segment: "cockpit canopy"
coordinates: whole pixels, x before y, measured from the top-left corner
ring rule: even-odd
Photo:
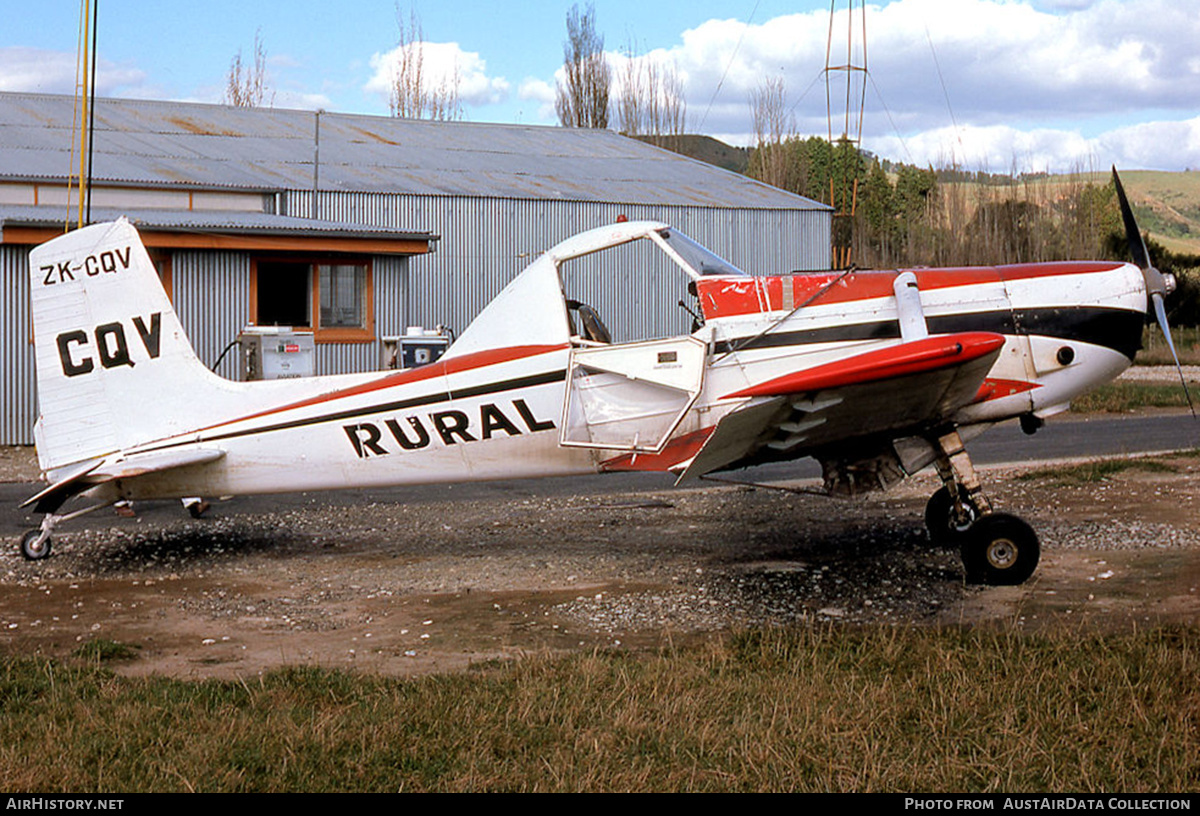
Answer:
[[[678,255],[677,261],[688,275],[694,278],[716,275],[725,276],[747,276],[747,274],[675,228],[666,227],[657,231],[657,235],[661,237],[666,245]]]
[[[593,343],[624,342],[689,334],[701,317],[695,299],[698,281],[715,276],[750,277],[674,227],[661,222],[639,221],[610,224],[572,236],[546,251],[510,283],[471,324],[447,353],[448,357],[509,345],[558,344],[580,339]]]

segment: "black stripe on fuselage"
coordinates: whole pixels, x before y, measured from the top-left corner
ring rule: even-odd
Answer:
[[[560,370],[457,389],[453,389],[395,401],[339,411],[321,415],[208,436],[201,434],[198,440],[191,434],[187,439],[168,442],[144,450],[155,450],[196,442],[211,442],[350,419],[355,419],[370,415],[407,409],[546,384],[565,381],[566,371]]]
[[[927,326],[930,334],[948,334],[972,331],[983,331],[1009,335],[1038,335],[1091,344],[1113,349],[1132,360],[1139,349],[1145,315],[1140,312],[1124,309],[1101,307],[1052,307],[1039,309],[983,311],[926,317]],[[737,350],[761,349],[796,345],[900,338],[899,323],[895,319],[824,327],[808,330],[767,333],[761,336],[717,342],[715,352],[722,353]]]

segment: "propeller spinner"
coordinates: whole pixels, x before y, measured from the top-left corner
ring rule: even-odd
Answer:
[[[1172,338],[1165,307],[1165,297],[1176,289],[1176,281],[1173,275],[1162,273],[1151,264],[1145,243],[1115,167],[1111,170],[1125,228],[1127,244],[1134,263],[1142,270],[1147,290],[1147,295],[1154,312],[1157,324],[1163,333],[1175,363],[1192,415],[1196,416],[1195,410]]]

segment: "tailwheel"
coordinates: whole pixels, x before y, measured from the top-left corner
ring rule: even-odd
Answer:
[[[968,582],[992,585],[1019,585],[1032,576],[1040,560],[1040,546],[1036,534],[1030,525],[1018,517],[1001,513],[993,513],[981,517],[967,530],[961,544],[961,552]]]
[[[52,544],[49,532],[41,529],[31,529],[22,536],[20,543],[20,549],[22,556],[28,560],[40,560],[50,556]]]
[[[924,520],[932,543],[937,546],[957,545],[973,524],[980,516],[979,508],[969,496],[965,496],[963,490],[959,490],[960,502],[958,507],[947,487],[942,487],[931,496],[925,508]]]

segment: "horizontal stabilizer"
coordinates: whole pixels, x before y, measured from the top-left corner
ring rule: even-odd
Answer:
[[[1005,341],[1002,335],[986,332],[968,332],[949,335],[939,335],[868,352],[845,359],[796,372],[726,395],[727,398],[764,396],[780,396],[859,385],[961,366],[971,361],[999,351]]]
[[[65,476],[22,503],[19,507],[23,508],[37,503],[37,512],[51,512],[65,500],[80,490],[69,489],[81,483],[82,479],[101,465],[103,460],[94,460],[73,469]],[[44,510],[43,506],[54,500],[51,510]]]
[[[120,479],[126,479],[188,466],[206,464],[222,458],[225,454],[223,450],[200,448],[186,450],[150,452],[116,457],[110,460],[100,460],[88,463],[64,477],[24,502],[21,507],[35,505],[35,512],[53,512],[67,499],[97,485]]]

